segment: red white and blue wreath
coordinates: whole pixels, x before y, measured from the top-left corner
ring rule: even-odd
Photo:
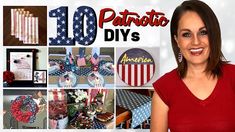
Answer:
[[[17,121],[27,123],[33,123],[35,121],[36,117],[36,115],[38,111],[39,110],[37,105],[35,101],[33,100],[32,96],[18,96],[13,102],[12,100],[11,107],[11,111],[12,115]]]

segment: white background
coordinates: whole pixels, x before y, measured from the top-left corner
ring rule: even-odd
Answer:
[[[57,8],[61,6],[69,6],[69,35],[72,35],[72,17],[74,12],[77,7],[84,5],[92,7],[96,11],[97,19],[99,18],[99,10],[106,7],[110,7],[116,11],[116,13],[125,9],[132,11],[137,12],[141,14],[152,9],[163,12],[165,13],[167,18],[170,19],[174,9],[178,5],[183,1],[179,0],[176,1],[170,0],[131,0],[72,0],[11,0],[1,0],[0,15],[1,20],[0,23],[0,37],[1,47],[0,58],[2,63],[4,63],[6,58],[3,58],[3,52],[2,48],[3,36],[3,27],[2,29],[3,21],[3,6],[31,6],[48,6],[48,10]],[[100,29],[98,29],[97,37],[94,44],[92,46],[124,47],[151,47],[160,46],[160,76],[167,72],[176,67],[176,65],[171,46],[170,41],[169,23],[166,27],[162,28],[158,28],[156,27],[152,28],[148,27],[142,28],[137,28],[134,26],[131,27],[131,31],[136,31],[140,33],[141,40],[138,42],[134,42],[130,41],[126,42],[104,42],[103,35],[103,31]],[[203,0],[211,7],[217,16],[219,20],[222,33],[222,46],[223,52],[226,58],[233,63],[235,63],[235,37],[234,33],[235,29],[234,22],[235,24],[235,19],[234,15],[235,11],[234,4],[235,6],[235,0]],[[55,29],[56,25],[53,21],[54,18],[48,18],[48,36],[52,37],[56,33]],[[2,120],[2,87],[1,87],[0,94],[1,95],[0,102],[1,106],[0,117],[0,123]],[[117,130],[96,130],[97,132],[102,131],[119,131]],[[105,25],[105,27],[112,28],[111,25]],[[124,131],[138,131],[136,130],[121,130]],[[61,130],[49,130],[52,131],[63,131]],[[1,78],[2,80],[2,72],[0,73]],[[78,131],[76,130],[66,130],[69,131]],[[2,81],[1,79],[0,84],[2,86]],[[2,128],[2,123],[1,122],[0,128]],[[3,71],[3,67],[0,67],[2,71]],[[29,130],[21,130],[24,131],[31,131]]]

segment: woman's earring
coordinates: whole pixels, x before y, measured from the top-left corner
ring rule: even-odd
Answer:
[[[178,56],[178,60],[180,64],[181,63],[183,59],[183,56],[181,52],[179,52]]]

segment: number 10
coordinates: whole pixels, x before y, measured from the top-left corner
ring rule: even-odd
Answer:
[[[59,45],[57,46],[66,45],[75,45],[77,41],[77,43],[83,45],[91,45],[94,41],[96,37],[97,29],[97,20],[95,12],[91,7],[85,6],[78,7],[74,14],[73,19],[73,34],[74,38],[69,38],[68,35],[68,7],[63,6],[56,9],[50,11],[49,14],[50,17],[56,17],[57,19],[57,36],[54,38],[49,37],[49,45]],[[86,35],[83,33],[85,33],[83,28],[85,17],[87,18],[86,21]]]

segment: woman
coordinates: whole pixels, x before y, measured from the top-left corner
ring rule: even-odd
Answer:
[[[184,2],[175,9],[171,22],[171,38],[173,50],[177,61],[178,67],[165,75],[155,82],[153,84],[155,90],[152,101],[151,132],[165,132],[169,129],[173,132],[183,132],[187,131],[194,132],[214,132],[218,131],[225,132],[235,132],[235,66],[227,63],[221,51],[221,37],[219,24],[215,15],[209,6],[200,1],[194,0]]]

